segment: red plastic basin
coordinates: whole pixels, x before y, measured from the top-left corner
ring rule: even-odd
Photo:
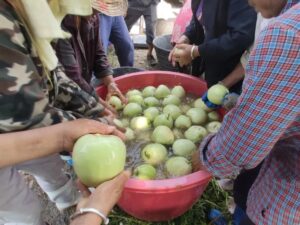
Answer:
[[[189,210],[202,194],[211,179],[211,175],[205,171],[199,171],[188,175],[177,178],[162,180],[145,181],[132,178],[126,184],[121,197],[118,203],[119,207],[129,214],[137,218],[148,221],[166,221],[177,217]],[[116,82],[120,90],[124,93],[131,88],[139,89],[149,85],[156,86],[163,84],[171,87],[177,85],[182,85],[187,92],[201,96],[207,89],[205,81],[191,76],[175,72],[159,71],[144,71],[121,76],[115,79]],[[105,97],[106,93],[106,88],[102,86],[97,89],[97,92],[101,97]]]

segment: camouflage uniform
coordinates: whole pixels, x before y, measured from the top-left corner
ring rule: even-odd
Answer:
[[[13,13],[11,7],[2,0],[0,3],[0,25],[0,80],[1,84],[0,89],[0,132],[9,132],[51,125],[57,123],[83,117],[102,120],[98,118],[103,108],[95,98],[81,90],[78,85],[68,78],[60,67],[50,73],[52,86],[46,76],[41,76],[42,69],[27,36],[21,24]]]
[[[41,76],[43,69],[39,60],[23,26],[11,6],[3,0],[0,0],[0,133],[25,130],[40,127],[46,126],[83,117],[102,120],[99,116],[103,109],[96,99],[80,89],[79,86],[68,78],[60,67],[50,73],[50,81],[45,75]],[[41,224],[40,217],[40,207],[36,197],[28,188],[19,174],[17,170],[24,169],[35,175],[37,180],[40,185],[46,192],[50,198],[63,208],[74,200],[74,189],[69,179],[62,173],[63,163],[57,154],[49,157],[29,162],[25,164],[0,169],[0,224],[4,224],[10,222],[20,222],[28,224]]]

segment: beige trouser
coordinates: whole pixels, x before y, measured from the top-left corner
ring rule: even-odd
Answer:
[[[40,203],[35,193],[28,187],[23,178],[18,171],[22,170],[34,175],[39,185],[47,194],[51,200],[55,202],[58,208],[61,209],[68,207],[77,203],[79,195],[77,190],[72,180],[68,178],[63,171],[64,163],[60,158],[58,154],[36,160],[29,161],[25,163],[11,167],[8,167],[0,169],[0,224],[19,225],[23,224],[32,225],[40,225],[44,224],[41,219],[41,208]]]

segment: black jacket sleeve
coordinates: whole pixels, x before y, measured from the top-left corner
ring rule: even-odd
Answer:
[[[184,33],[185,37],[186,35],[190,41],[190,43],[197,43],[198,35],[196,28],[196,22],[198,21],[195,21],[195,17],[193,15],[192,18]]]
[[[256,13],[253,8],[249,6],[247,0],[230,0],[228,5],[227,28],[227,32],[218,37],[205,42],[199,45],[198,49],[200,54],[205,60],[209,60],[226,61],[238,53],[242,52],[246,49],[253,43],[254,39],[255,28],[256,20]]]

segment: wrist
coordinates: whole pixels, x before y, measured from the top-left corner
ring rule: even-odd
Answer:
[[[223,82],[225,81],[220,81],[217,83],[227,88],[227,85]]]
[[[99,201],[95,202],[91,201],[86,204],[84,208],[93,208],[97,210],[103,214],[104,214],[104,216],[108,217],[109,213],[110,213],[112,208],[108,207],[109,204],[103,203],[105,202]]]
[[[101,224],[103,220],[102,219],[102,218],[94,214],[88,213],[83,215],[82,215],[72,220],[73,221],[69,224],[71,225],[75,225],[90,224]]]
[[[117,87],[117,85],[114,81],[110,83],[107,85],[107,89],[108,88],[116,89]]]
[[[105,225],[109,223],[109,219],[107,218],[107,214],[101,210],[99,210],[96,208],[81,208],[73,214],[70,218],[71,221],[84,222],[82,221],[90,222],[88,223],[80,223],[83,224],[87,224],[91,223],[93,220],[93,224],[94,223],[98,222],[98,224],[103,221]]]
[[[229,90],[230,86],[228,86],[226,82],[222,81],[219,81],[218,84],[222,86],[223,86],[224,90],[226,90],[227,94],[225,96],[228,94],[229,94]]]
[[[57,136],[57,140],[59,140],[57,145],[61,147],[57,148],[57,153],[61,152],[62,150],[65,151],[69,151],[69,149],[67,149],[69,137],[67,136],[68,132],[66,127],[68,127],[67,123],[68,124],[72,122],[70,121],[69,121],[65,123],[61,123],[54,126],[58,126],[59,128],[57,132],[55,132]]]
[[[109,76],[104,77],[102,81],[103,81],[104,85],[108,87],[109,85],[110,87],[110,85],[115,83],[114,80],[113,76],[111,75],[107,75]]]
[[[200,54],[198,46],[196,44],[196,48],[195,46],[193,53],[195,58],[200,56]]]
[[[180,37],[177,43],[180,44],[189,44],[190,42],[189,38],[186,36],[184,35]]]
[[[199,46],[193,45],[192,46],[190,54],[192,60],[193,60],[197,57],[199,56],[198,47]]]

